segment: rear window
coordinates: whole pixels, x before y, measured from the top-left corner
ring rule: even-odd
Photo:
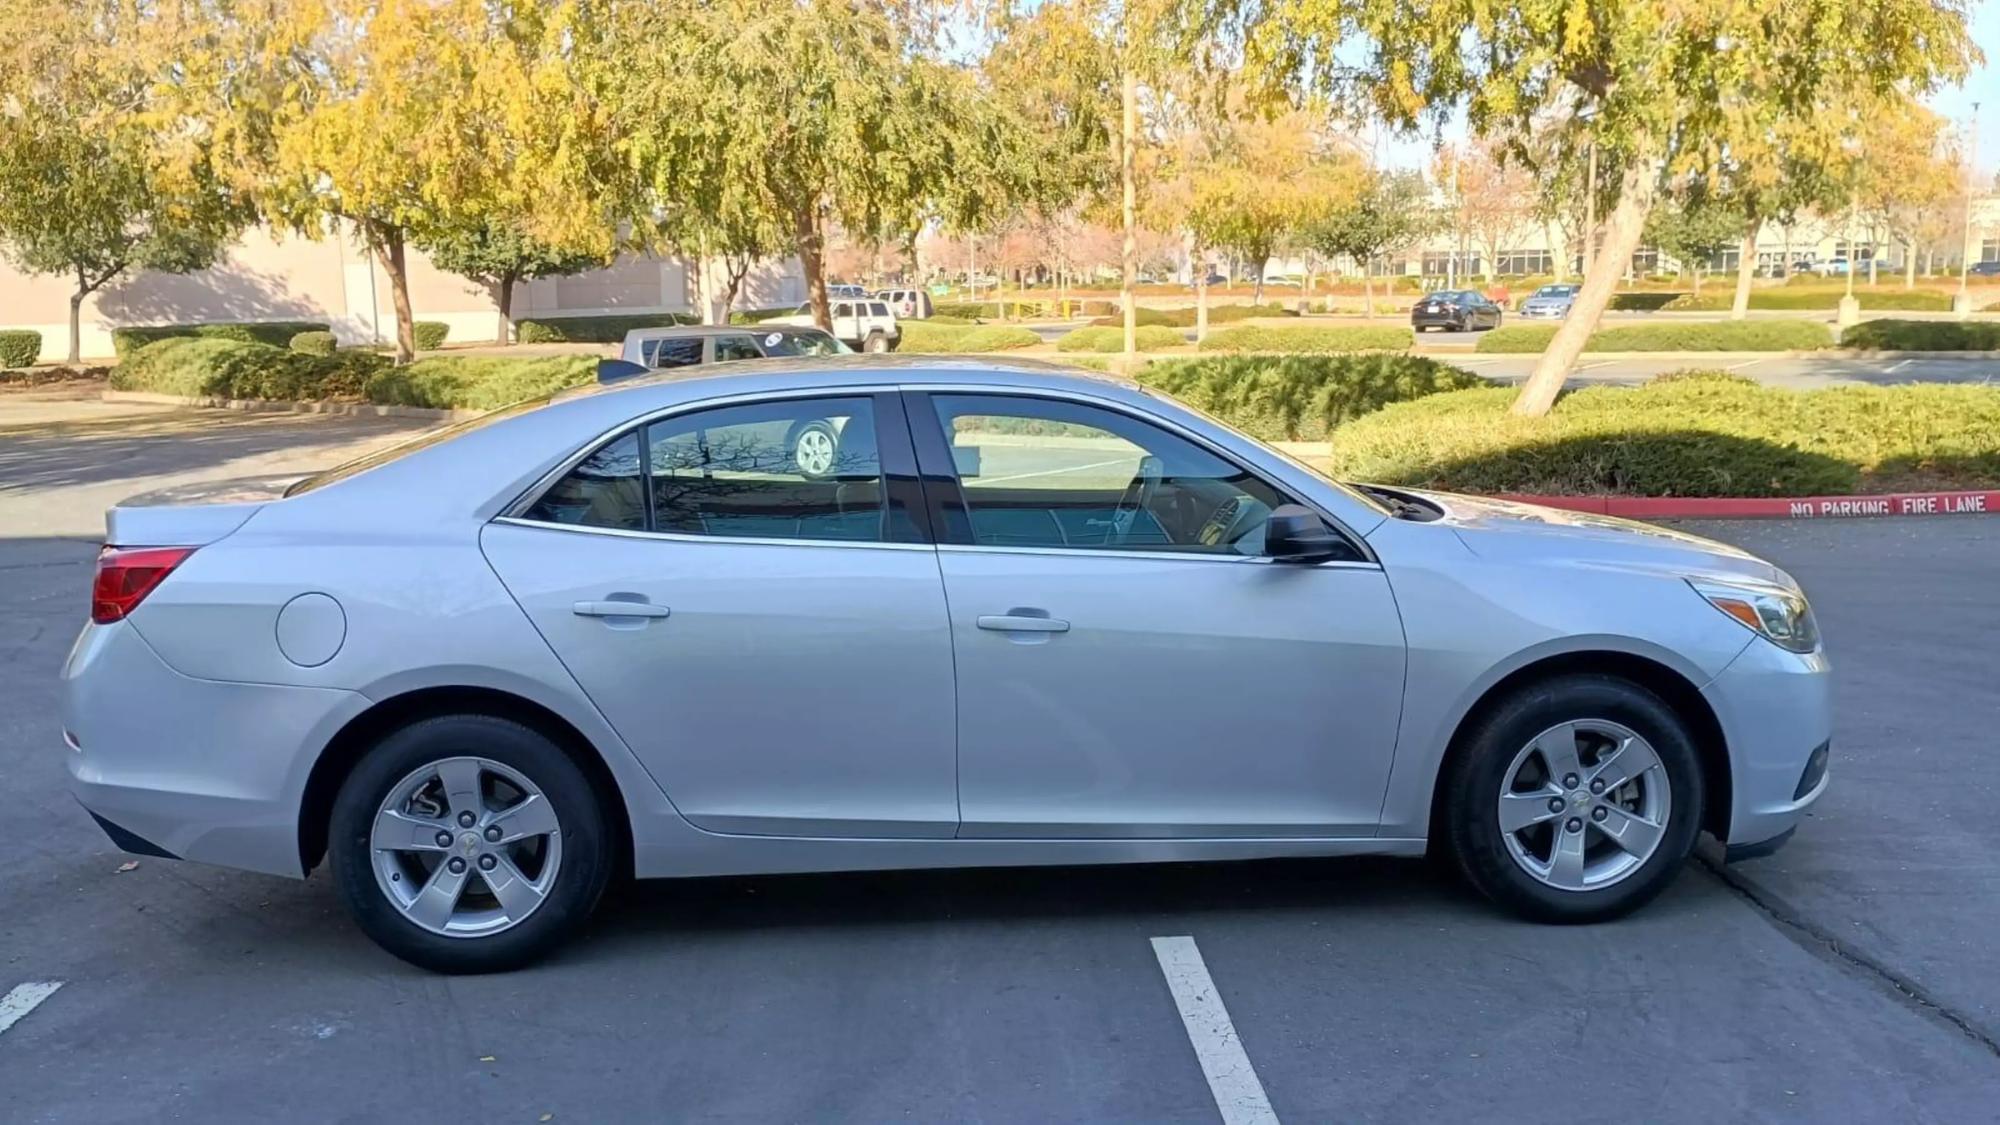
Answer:
[[[889,315],[889,309],[885,303],[877,301],[870,303],[868,307],[870,315],[881,317],[885,317]]]
[[[646,365],[655,368],[669,368],[696,365],[702,362],[702,341],[698,338],[676,337],[647,341],[642,344],[642,356]]]
[[[552,394],[524,400],[471,419],[424,432],[404,442],[350,461],[304,478],[287,487],[283,494],[287,498],[313,491],[469,433],[503,419],[531,411],[549,403],[556,396]]]

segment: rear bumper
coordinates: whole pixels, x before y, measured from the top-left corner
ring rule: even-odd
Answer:
[[[365,708],[368,700],[355,693],[329,689],[217,682],[186,677],[170,669],[128,623],[86,627],[63,670],[62,720],[74,743],[66,752],[70,791],[123,850],[302,878],[298,830],[300,800],[313,755],[345,722]]]
[[[1721,722],[1731,762],[1731,799],[1725,841],[1731,860],[1769,852],[1784,842],[1826,790],[1830,775],[1831,704],[1829,667],[1823,652],[1800,657],[1759,638],[1702,691]]]
[[[1440,313],[1434,314],[1412,314],[1411,321],[1413,328],[1420,329],[1430,327],[1457,328],[1462,322],[1457,314]]]

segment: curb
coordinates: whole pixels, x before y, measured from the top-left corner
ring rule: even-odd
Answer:
[[[1701,498],[1501,494],[1496,498],[1565,510],[1643,520],[1674,519],[1807,519],[2000,514],[2000,489],[1835,496],[1755,498]]]
[[[101,401],[226,409],[249,413],[296,413],[355,416],[403,418],[444,422],[466,420],[484,415],[484,410],[437,408],[360,403],[304,402],[230,399],[212,396],[181,396],[151,392],[106,390],[101,393]]]

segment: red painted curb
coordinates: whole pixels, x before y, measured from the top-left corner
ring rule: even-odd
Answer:
[[[1561,509],[1637,519],[1702,519],[1747,518],[1801,519],[1974,514],[2000,514],[2000,490],[1834,496],[1761,498],[1696,498],[1562,495],[1547,496],[1506,494],[1499,498]]]

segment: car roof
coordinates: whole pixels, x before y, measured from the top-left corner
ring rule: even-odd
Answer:
[[[825,357],[781,357],[657,370],[608,384],[591,384],[565,391],[550,401],[552,405],[579,399],[629,395],[657,399],[657,403],[633,404],[635,412],[685,401],[805,387],[837,387],[875,383],[940,382],[991,382],[994,386],[1077,390],[1100,393],[1112,388],[1138,393],[1138,383],[1118,375],[1034,359],[1000,359],[921,355],[857,354]]]
[[[725,335],[744,335],[756,333],[761,326],[755,324],[739,325],[686,325],[629,329],[625,339],[674,338],[678,337],[697,338]],[[786,326],[773,325],[769,330],[783,330]]]

